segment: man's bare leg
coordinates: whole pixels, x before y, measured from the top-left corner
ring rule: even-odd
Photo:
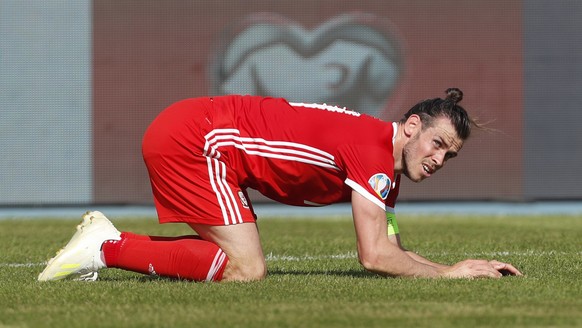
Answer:
[[[261,280],[265,278],[267,271],[258,229],[256,223],[244,223],[240,224],[225,226],[213,226],[198,224],[189,224],[204,240],[212,242],[216,244],[225,252],[229,259],[223,275],[223,281],[244,281]]]

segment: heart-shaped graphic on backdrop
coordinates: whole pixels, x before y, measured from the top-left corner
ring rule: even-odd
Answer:
[[[282,97],[295,102],[327,103],[349,108],[376,116],[380,114],[403,74],[404,67],[399,40],[386,26],[385,21],[371,14],[356,13],[343,15],[332,19],[312,30],[306,30],[301,26],[276,14],[264,13],[251,15],[226,33],[212,56],[213,60],[209,71],[212,87],[211,94],[246,94]]]

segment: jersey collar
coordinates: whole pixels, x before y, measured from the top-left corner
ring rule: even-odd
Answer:
[[[398,123],[396,122],[392,122],[393,128],[393,133],[392,144],[394,147],[394,143],[397,135],[398,127]]]

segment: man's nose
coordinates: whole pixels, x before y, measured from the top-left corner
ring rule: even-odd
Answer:
[[[443,165],[444,165],[444,161],[446,154],[446,152],[442,151],[440,151],[438,152],[432,156],[432,160],[436,167],[439,168]]]

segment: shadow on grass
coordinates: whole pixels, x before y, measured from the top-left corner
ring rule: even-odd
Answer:
[[[282,270],[277,269],[273,270],[269,270],[267,277],[272,276],[334,276],[339,277],[362,278],[383,278],[376,274],[365,271],[357,270],[311,270],[307,271],[303,270]],[[159,276],[155,276],[135,274],[136,275],[124,276],[119,276],[99,275],[99,281],[119,282],[122,281],[130,281],[142,283],[157,281],[172,281],[181,282],[188,281],[185,279],[179,279]]]
[[[304,276],[317,275],[332,276],[343,277],[362,278],[366,278],[381,277],[376,274],[365,271],[357,270],[311,270],[307,271],[299,270],[270,270],[268,275],[285,275]]]

